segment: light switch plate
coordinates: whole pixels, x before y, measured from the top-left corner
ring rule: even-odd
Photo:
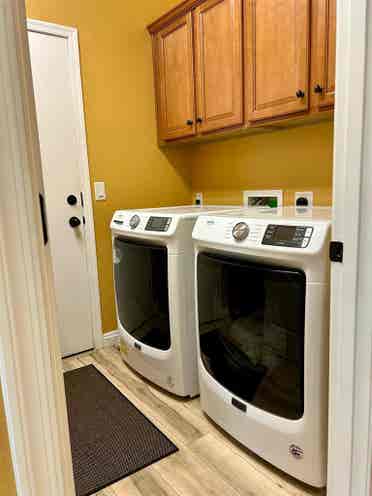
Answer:
[[[94,185],[95,193],[95,197],[96,201],[101,201],[106,200],[105,182],[95,182]]]

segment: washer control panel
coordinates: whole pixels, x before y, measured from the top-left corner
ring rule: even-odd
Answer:
[[[144,211],[116,211],[112,219],[110,226],[112,230],[122,233],[130,233],[136,235],[162,236],[169,237],[174,235],[179,225],[179,218],[167,215],[152,215],[152,212]]]
[[[146,231],[165,232],[168,231],[172,218],[170,217],[159,217],[151,216],[148,220],[145,228],[145,232]]]
[[[264,235],[262,243],[264,245],[298,248],[305,248],[309,245],[314,229],[313,227],[304,226],[282,225],[269,224]]]

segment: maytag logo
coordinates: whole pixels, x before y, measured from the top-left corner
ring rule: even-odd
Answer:
[[[215,221],[213,220],[207,220],[207,225],[209,226],[210,225],[214,225],[215,223]]]

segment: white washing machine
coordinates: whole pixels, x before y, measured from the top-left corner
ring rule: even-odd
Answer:
[[[324,208],[304,209],[286,208],[275,210],[266,210],[250,208],[228,213],[199,216],[192,235],[195,240],[198,355],[201,403],[202,409],[221,427],[245,446],[287,473],[312,486],[323,487],[326,483],[329,328],[329,246],[332,210]]]
[[[192,236],[193,227],[198,216],[203,213],[223,211],[234,207],[196,206],[169,207],[168,208],[118,211],[114,214],[111,224],[113,243],[113,253],[116,305],[119,330],[121,334],[120,343],[121,353],[124,361],[143,376],[163,388],[179,396],[194,396],[199,394],[197,363],[194,294],[193,276],[194,272],[194,262]]]

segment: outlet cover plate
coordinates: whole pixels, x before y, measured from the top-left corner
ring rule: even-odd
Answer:
[[[310,208],[314,207],[313,206],[313,192],[311,191],[305,191],[303,192],[295,192],[295,206],[297,206],[297,200],[300,198],[306,198],[308,201],[308,205],[305,207]]]
[[[203,205],[203,194],[200,192],[196,193],[195,193],[194,197],[194,201],[195,205]]]
[[[243,193],[243,203],[244,207],[258,207],[275,208],[283,206],[283,190],[244,190]]]

